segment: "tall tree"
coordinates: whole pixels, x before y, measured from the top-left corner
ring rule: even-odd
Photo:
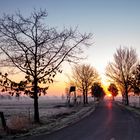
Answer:
[[[73,62],[80,59],[79,54],[83,53],[82,52],[82,47],[90,45],[89,41],[92,35],[90,34],[81,34],[75,29],[66,29],[66,28],[59,32],[56,28],[51,28],[45,25],[45,19],[47,16],[46,10],[40,10],[38,11],[34,10],[29,17],[25,17],[19,12],[14,15],[5,15],[0,18],[0,41],[1,59],[1,63],[5,66],[16,67],[22,72],[26,74],[28,78],[31,82],[33,87],[34,101],[34,119],[36,123],[40,121],[39,117],[38,102],[38,84],[40,83],[53,82],[53,79],[58,72],[61,72],[61,64],[65,61]]]
[[[137,61],[137,56],[136,51],[132,48],[123,48],[119,47],[121,48],[117,49],[115,54],[114,55],[114,61],[109,63],[107,67],[106,68],[106,74],[110,79],[112,82],[117,84],[121,90],[122,92],[123,97],[125,98],[126,102],[126,103],[124,104],[129,105],[128,92],[130,91],[131,87],[131,85],[132,73],[136,65]]]
[[[74,66],[72,73],[73,77],[73,81],[74,80],[76,85],[79,89],[80,90],[82,91],[83,95],[83,103],[86,104],[88,103],[88,92],[91,88],[91,86],[92,86],[94,82],[99,80],[99,75],[95,68],[87,64],[82,64],[80,65],[75,65],[75,68]]]
[[[115,96],[116,97],[118,94],[118,90],[117,86],[113,83],[111,83],[108,88],[108,91],[110,91],[112,96],[113,96],[113,101]]]

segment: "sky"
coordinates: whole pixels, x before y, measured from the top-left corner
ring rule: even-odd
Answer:
[[[0,0],[0,14],[6,13],[13,14],[19,9],[24,16],[29,15],[33,9],[46,9],[48,13],[48,17],[45,23],[50,26],[60,28],[67,27],[71,27],[75,28],[77,25],[79,31],[83,33],[85,32],[94,34],[92,39],[94,43],[92,45],[89,49],[84,52],[89,57],[84,62],[90,64],[95,67],[104,79],[105,68],[109,61],[113,61],[113,54],[115,53],[116,49],[120,47],[120,46],[125,47],[132,47],[136,49],[138,55],[140,56],[140,0]],[[52,85],[49,92],[52,94],[60,94],[64,93],[65,83],[66,78],[64,78],[66,72],[63,72],[63,74],[59,75],[56,83]]]

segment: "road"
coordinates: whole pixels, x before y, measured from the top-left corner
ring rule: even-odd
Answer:
[[[72,125],[55,132],[48,135],[44,135],[36,136],[29,138],[29,140],[140,140],[140,117],[133,113],[127,110],[111,101],[103,101],[98,105],[96,109],[91,115]]]

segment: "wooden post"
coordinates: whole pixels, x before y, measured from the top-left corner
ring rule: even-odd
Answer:
[[[3,112],[0,112],[0,116],[2,124],[3,129],[6,130],[7,126],[6,127],[6,123]]]
[[[76,91],[74,91],[74,104],[78,103],[77,102]]]
[[[139,95],[139,108],[140,106],[140,93]]]

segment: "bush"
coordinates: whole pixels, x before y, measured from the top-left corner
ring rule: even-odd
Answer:
[[[9,128],[15,130],[25,130],[29,129],[31,124],[28,118],[23,116],[14,116],[10,118],[7,120],[8,129]]]

